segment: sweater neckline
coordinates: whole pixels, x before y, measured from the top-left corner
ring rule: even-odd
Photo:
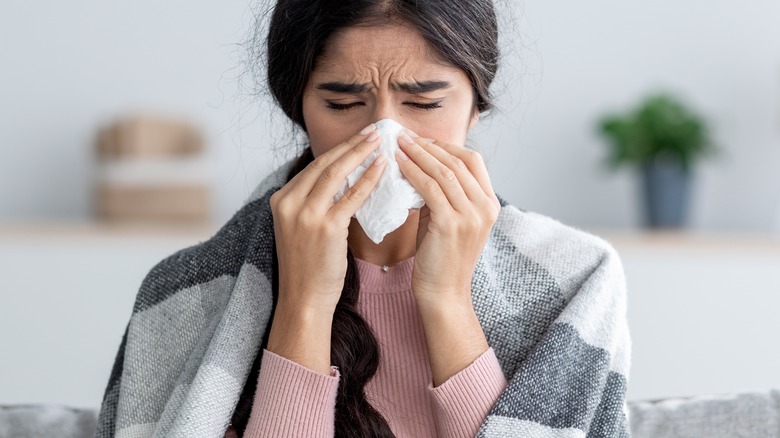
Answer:
[[[414,261],[414,255],[393,265],[387,265],[381,266],[356,258],[355,259],[359,274],[361,286],[361,293],[378,294],[411,291],[411,278]]]

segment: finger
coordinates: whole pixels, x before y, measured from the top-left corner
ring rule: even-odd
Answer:
[[[463,212],[469,210],[471,204],[462,187],[455,171],[431,154],[423,144],[427,145],[431,141],[418,138],[413,139],[403,132],[398,141],[400,147],[420,169],[430,177],[434,179],[446,197],[449,203],[455,210]],[[426,182],[426,184],[432,185],[434,183]]]
[[[327,166],[349,149],[355,147],[361,142],[373,135],[376,127],[372,124],[365,128],[359,133],[355,135],[346,141],[339,144],[328,151],[317,157],[291,180],[290,183],[295,182],[295,186],[299,186],[307,195],[322,172]]]
[[[441,147],[449,153],[458,157],[464,162],[471,173],[479,184],[485,194],[492,198],[496,196],[492,186],[482,155],[477,151],[435,140],[432,141],[437,145]]]
[[[326,211],[333,206],[335,195],[344,187],[347,182],[347,178],[360,164],[365,162],[370,159],[369,157],[379,146],[378,133],[376,138],[370,136],[364,141],[353,148],[346,151],[321,172],[320,176],[308,196],[311,204],[322,211]],[[370,163],[365,164],[370,168]]]
[[[329,213],[337,217],[342,217],[351,218],[364,203],[377,185],[386,166],[386,158],[383,154],[379,154],[372,164],[358,180],[331,209]]]
[[[365,143],[372,145],[375,148],[379,146],[379,141],[380,137],[372,124],[359,133],[344,142],[339,144],[328,151],[315,158],[307,167],[292,179],[288,184],[290,187],[290,195],[298,198],[303,199],[309,196],[323,173],[330,165],[346,153]]]
[[[471,203],[485,199],[485,194],[479,183],[461,158],[449,152],[442,147],[440,142],[430,139],[419,139],[415,138],[414,140],[441,163],[448,166],[455,174],[463,191]],[[460,148],[455,145],[452,149],[457,152]]]
[[[419,192],[430,209],[439,212],[452,211],[453,207],[442,190],[437,181],[425,172],[401,150],[395,151],[395,157],[400,170],[414,188]]]

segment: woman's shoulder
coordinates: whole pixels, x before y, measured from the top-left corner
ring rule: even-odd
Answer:
[[[522,236],[527,243],[525,246],[531,248],[556,247],[567,253],[591,249],[605,253],[615,252],[614,247],[605,239],[586,230],[565,223],[548,215],[519,208],[509,203],[506,199],[499,197],[502,207],[496,225],[497,230],[501,233],[509,235]]]
[[[499,197],[502,207],[491,236],[492,250],[508,257],[521,259],[527,264],[532,264],[539,270],[543,271],[565,289],[570,285],[573,289],[598,269],[608,269],[612,271],[623,271],[618,253],[607,240],[590,232],[565,223],[555,218],[541,213],[525,210],[514,206],[504,199]]]
[[[243,203],[240,209],[211,237],[206,240],[179,250],[157,262],[146,275],[142,282],[136,300],[133,313],[147,309],[167,299],[181,291],[205,284],[220,278],[232,279],[238,276],[240,271],[250,264],[269,278],[272,272],[273,242],[273,219],[269,204],[269,197],[282,186],[293,161],[291,160],[278,167],[261,181]]]
[[[267,202],[273,190],[267,190],[255,197],[250,197],[239,210],[208,239],[176,251],[156,263],[145,276],[141,284],[134,309],[134,313],[161,302],[183,290],[221,279],[234,280],[248,264],[270,278],[272,269],[273,241],[273,218]]]
[[[477,281],[475,308],[506,376],[534,384],[540,375],[551,372],[556,378],[565,375],[568,382],[577,382],[578,387],[587,387],[595,369],[603,370],[605,376],[613,370],[626,377],[630,361],[630,340],[626,316],[627,305],[625,280],[620,260],[611,244],[602,238],[544,214],[523,210],[502,201],[502,208],[483,256],[484,269]],[[521,366],[535,370],[516,375]],[[622,377],[610,374],[618,383]],[[559,367],[560,363],[566,363],[565,370]]]

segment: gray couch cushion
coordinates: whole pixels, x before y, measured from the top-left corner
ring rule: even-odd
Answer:
[[[780,390],[771,390],[766,392],[739,394],[708,395],[647,401],[629,401],[630,416],[629,420],[633,438],[780,438]],[[0,406],[0,438],[93,438],[96,426],[97,410],[79,409],[49,405]]]
[[[633,438],[698,438],[702,437],[713,438],[780,438],[780,390],[740,394],[706,395],[682,398],[670,398],[653,401],[629,401],[630,415],[630,425]]]
[[[54,405],[19,405],[17,406],[0,406],[0,438],[91,438],[95,435],[97,411],[89,409],[78,409]]]

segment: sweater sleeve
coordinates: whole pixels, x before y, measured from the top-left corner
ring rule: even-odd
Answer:
[[[438,436],[445,438],[453,438],[458,437],[471,438],[476,436],[477,432],[492,406],[506,387],[507,382],[494,351],[493,347],[489,348],[471,364],[448,379],[438,387],[434,387],[430,382],[428,388],[432,400]]]
[[[327,376],[316,372],[288,359],[264,349],[252,410],[245,434],[247,438],[281,437],[302,438],[332,438],[334,434],[336,396],[340,377],[337,367],[331,367],[331,375]]]

